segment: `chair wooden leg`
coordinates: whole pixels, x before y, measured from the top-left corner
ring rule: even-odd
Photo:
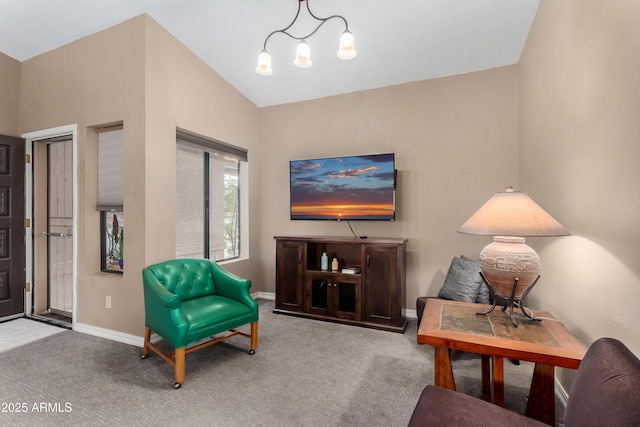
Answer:
[[[178,389],[184,380],[185,376],[185,361],[186,347],[180,348],[175,348],[175,380],[177,382],[173,386]]]
[[[143,351],[142,358],[146,358],[149,356],[149,352],[150,348],[149,347],[150,339],[152,331],[149,327],[145,327],[145,334],[144,338]]]
[[[257,321],[251,323],[251,328],[250,349],[250,354],[254,354],[256,349],[258,348],[258,322]]]

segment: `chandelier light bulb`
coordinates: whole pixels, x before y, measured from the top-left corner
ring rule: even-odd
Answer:
[[[297,45],[296,57],[294,61],[293,60],[294,65],[300,68],[307,68],[311,66],[312,62],[310,58],[310,50],[309,46],[304,39]]]
[[[270,75],[274,72],[271,67],[271,57],[269,53],[265,50],[260,52],[258,59],[258,64],[255,68],[256,73],[263,75]]]
[[[338,58],[345,60],[353,59],[357,54],[354,43],[354,39],[352,33],[347,30],[340,36],[340,44],[339,49],[337,53]]]
[[[264,42],[263,49],[258,58],[258,64],[255,69],[258,74],[265,75],[270,75],[274,72],[271,68],[271,57],[266,51],[268,43],[271,37],[278,34],[284,35],[292,39],[299,41],[296,52],[296,56],[293,62],[296,67],[303,68],[307,68],[311,66],[312,62],[310,58],[310,49],[306,39],[314,35],[326,21],[335,19],[343,22],[345,30],[340,39],[339,49],[337,53],[338,58],[345,60],[351,59],[355,57],[356,53],[353,36],[349,30],[349,25],[347,21],[343,16],[335,14],[324,18],[316,16],[310,9],[308,0],[296,0],[298,8],[294,18],[286,27],[271,32],[267,36]],[[317,24],[305,35],[296,35],[289,32],[301,15],[300,14],[303,4],[306,9],[304,28],[311,18]]]

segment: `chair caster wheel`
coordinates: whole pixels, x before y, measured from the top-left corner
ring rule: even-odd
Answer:
[[[147,356],[149,355],[143,354],[139,357],[142,359],[145,359],[149,357]]]
[[[177,382],[175,382],[173,386],[174,389],[177,389],[181,388],[181,383]]]
[[[255,354],[255,350],[253,349],[251,349],[248,354],[251,355]]]

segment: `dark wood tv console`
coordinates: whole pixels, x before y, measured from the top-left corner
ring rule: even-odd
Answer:
[[[406,288],[406,239],[366,239],[331,237],[300,237],[276,236],[276,299],[274,312],[279,313],[350,324],[403,333],[407,323],[403,310]],[[321,258],[324,251],[328,257],[328,271],[321,270]],[[359,267],[361,273],[349,274],[343,273],[342,268]],[[331,265],[334,257],[339,259],[339,271],[331,271]]]

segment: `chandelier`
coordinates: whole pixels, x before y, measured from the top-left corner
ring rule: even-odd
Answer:
[[[348,24],[345,18],[339,15],[333,15],[326,18],[320,18],[312,13],[307,0],[298,0],[298,10],[293,20],[289,25],[282,29],[273,31],[266,37],[263,48],[258,57],[258,64],[255,69],[258,74],[265,75],[270,75],[274,72],[271,67],[271,57],[267,50],[267,43],[274,34],[281,33],[286,35],[295,40],[299,40],[295,58],[293,62],[297,67],[303,68],[307,68],[311,66],[312,62],[310,58],[310,48],[305,40],[315,34],[324,23],[332,19],[337,18],[342,20],[346,27],[340,38],[339,47],[337,54],[338,58],[345,60],[351,59],[355,57],[357,53],[355,49],[353,36],[348,28]],[[297,37],[288,32],[300,15],[301,5],[304,1],[306,8],[310,16],[315,19],[318,23],[314,30],[305,36]]]

